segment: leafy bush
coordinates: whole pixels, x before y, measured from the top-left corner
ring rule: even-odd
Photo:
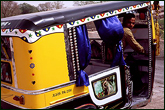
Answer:
[[[158,19],[160,30],[160,32],[159,33],[161,38],[164,39],[164,19],[160,19],[159,21]]]

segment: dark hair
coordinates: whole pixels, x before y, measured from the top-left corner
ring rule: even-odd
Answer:
[[[123,20],[123,26],[125,26],[127,20],[132,19],[130,18],[135,18],[135,15],[132,13],[127,13],[129,14],[125,14]]]

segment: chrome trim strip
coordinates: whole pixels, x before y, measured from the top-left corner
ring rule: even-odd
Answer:
[[[14,80],[15,88],[18,88],[17,78],[16,73],[15,61],[14,57],[14,53],[13,42],[12,37],[8,38],[10,39],[10,46],[11,52],[12,62],[13,70]]]
[[[58,89],[68,86],[75,84],[75,80],[71,81],[67,83],[62,84],[48,88],[43,89],[39,90],[35,90],[33,91],[20,89],[13,87],[3,84],[1,84],[1,87],[12,90],[13,91],[25,94],[32,95],[36,95],[44,93]]]
[[[25,94],[32,95],[36,95],[48,92],[54,90],[62,88],[68,86],[75,84],[76,80],[72,80],[74,81],[71,81],[67,83],[65,83],[51,87],[43,89],[37,90],[32,90],[34,91],[29,90],[25,90],[13,87],[3,84],[1,84],[1,87],[12,90],[13,91]],[[103,72],[116,68],[118,68],[118,66],[117,66],[113,68],[112,68],[99,72],[96,73],[89,76],[89,78],[97,75]]]
[[[8,104],[16,107],[22,109],[27,109],[29,108],[22,107],[9,102],[2,99],[0,100]]]
[[[149,74],[149,78],[148,91],[148,95],[147,99],[149,99],[150,98],[152,94],[151,95],[152,89],[152,37],[151,32],[152,34],[151,29],[152,31],[151,26],[151,21],[150,23],[151,19],[151,14],[150,16],[151,10],[151,5],[150,5],[149,4],[147,14],[148,28],[148,32],[149,42],[148,40],[149,44],[149,69],[148,67]],[[150,3],[151,4],[151,1]]]
[[[90,93],[86,94],[76,97],[72,99],[67,100],[63,102],[58,103],[47,107],[41,108],[37,108],[40,109],[49,109],[55,107],[59,105],[65,104],[66,103],[77,99],[80,98],[90,95],[88,94]],[[6,103],[21,109],[29,109],[31,108],[27,108],[16,105],[2,99],[0,100]]]
[[[73,28],[69,28],[69,37],[68,35],[70,43],[71,56],[71,58],[72,56],[71,61],[73,65],[73,79],[76,80],[76,74],[77,72],[76,67],[76,63],[75,52],[75,48],[74,50],[75,44],[74,45],[75,41],[74,43],[74,37],[76,37],[72,34],[74,33]]]
[[[77,32],[75,27],[73,27],[73,37],[74,47],[75,53],[76,63],[77,71],[81,71],[80,70],[79,58],[78,49],[77,38],[76,33],[77,35],[76,31]]]

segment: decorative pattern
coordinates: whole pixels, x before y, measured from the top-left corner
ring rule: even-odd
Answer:
[[[33,63],[32,64],[31,62],[30,67],[32,70],[35,66],[35,64]]]
[[[148,98],[150,98],[152,94],[151,92],[152,90],[152,71],[153,73],[152,68],[152,37],[151,32],[152,34],[151,29],[151,21],[150,23],[151,19],[150,10],[151,7],[148,7],[147,17],[148,25],[149,29],[148,27],[149,31],[148,29],[149,41],[149,69],[148,67],[149,73],[148,71],[149,77],[148,90]]]
[[[71,54],[73,65],[74,77],[75,81],[77,76],[76,75],[77,70],[76,69],[76,64],[75,51],[74,46],[75,48],[75,44],[76,40],[75,42],[76,39],[73,39],[76,37],[75,34],[76,36],[75,32],[75,28],[73,29],[74,28],[69,28],[69,38],[70,42]],[[74,33],[74,34],[73,35],[73,33]],[[76,47],[77,47],[77,46],[76,45]]]
[[[142,8],[146,7],[150,4],[148,3],[144,3],[140,4],[133,6],[128,7],[116,10],[114,10],[104,13],[89,17],[79,20],[73,22],[67,23],[67,28],[69,28],[77,26],[90,22],[105,18],[109,17],[123,13],[130,11],[131,11]]]
[[[35,81],[32,81],[33,86],[35,83]]]
[[[19,37],[26,42],[31,43],[33,43],[39,39],[43,36],[47,35],[48,34],[60,32],[64,32],[63,25],[58,25],[56,26],[50,27],[36,31],[32,31],[28,30],[24,29],[26,30],[20,29],[1,29],[1,35],[4,36],[15,36]]]
[[[28,50],[28,51],[31,55],[32,51],[32,50]]]

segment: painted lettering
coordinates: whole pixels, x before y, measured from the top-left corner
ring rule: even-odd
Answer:
[[[68,93],[72,91],[72,89],[67,89],[69,90],[64,90],[60,92],[54,93],[53,96],[54,97],[64,94]]]
[[[62,94],[65,94],[67,92],[63,91],[62,90]]]
[[[68,93],[72,91],[72,89],[68,89],[67,92]]]
[[[58,93],[54,93],[53,96],[54,97],[61,95],[61,93],[59,91]]]

